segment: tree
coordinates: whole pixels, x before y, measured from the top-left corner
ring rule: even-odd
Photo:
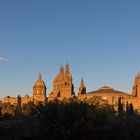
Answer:
[[[22,96],[18,95],[17,100],[16,113],[17,116],[22,114],[21,101],[22,103],[21,98],[21,97]]]
[[[129,108],[130,112],[129,110],[129,115],[132,115],[134,112],[133,104],[131,102]]]
[[[129,107],[128,101],[127,100],[126,107],[126,113],[128,116],[130,108]]]
[[[121,96],[118,101],[118,115],[119,117],[123,115],[124,112],[122,103],[121,102]]]
[[[130,105],[127,101],[126,108],[126,114],[128,115],[132,115],[134,112],[133,104],[131,102]]]
[[[34,106],[33,102],[28,102],[27,104],[23,104],[22,109],[23,114],[26,115],[33,115],[35,112],[34,107],[35,109],[35,104]]]

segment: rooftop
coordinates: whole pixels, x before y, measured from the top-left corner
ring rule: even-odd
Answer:
[[[104,86],[94,91],[92,91],[86,94],[115,94],[113,93],[118,94],[124,94],[124,95],[128,94],[128,95],[130,94],[120,91],[119,91],[107,86]]]

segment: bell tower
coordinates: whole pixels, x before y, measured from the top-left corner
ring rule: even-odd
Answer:
[[[138,73],[137,74],[135,78],[134,85],[132,90],[132,94],[135,98],[136,97],[140,98],[140,72]]]

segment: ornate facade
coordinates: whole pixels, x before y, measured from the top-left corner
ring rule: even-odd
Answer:
[[[42,79],[41,73],[40,72],[38,78],[33,87],[33,95],[32,97],[26,96],[22,98],[21,99],[22,103],[35,102],[35,103],[40,102],[45,102],[47,98],[48,100],[48,101],[56,99],[56,98],[60,100],[65,99],[63,98],[68,99],[72,97],[75,97],[74,88],[72,77],[70,71],[69,65],[67,64],[66,63],[65,70],[63,66],[60,67],[60,71],[59,73],[54,80],[53,84],[53,88],[52,92],[48,95],[48,99],[46,96],[46,86],[43,80]],[[118,105],[118,101],[121,97],[122,104],[123,102],[124,108],[129,102],[129,104],[132,103],[135,109],[140,110],[140,74],[139,72],[136,76],[133,87],[132,92],[132,94],[131,94],[116,90],[110,87],[106,86],[100,88],[94,91],[88,92],[86,92],[86,87],[82,78],[80,83],[79,90],[77,96],[78,99],[82,101],[93,101],[94,98],[97,97],[102,101],[114,106],[116,106]],[[8,103],[15,104],[17,103],[17,98],[6,96],[3,100],[4,103]]]
[[[140,74],[139,72],[136,76],[132,90],[132,93],[130,94],[125,92],[119,91],[107,86],[102,87],[98,89],[97,90],[82,94],[79,91],[78,98],[79,100],[84,101],[93,101],[91,100],[95,98],[93,97],[98,97],[100,100],[109,104],[117,107],[119,99],[121,99],[122,103],[124,107],[124,110],[127,104],[131,104],[132,103],[135,109],[139,110],[140,112]],[[81,84],[79,90],[80,91],[81,91],[81,88],[83,84]]]
[[[59,99],[68,98],[72,98],[70,97],[74,96],[74,86],[72,81],[72,77],[70,73],[69,65],[67,63],[65,69],[64,69],[62,65],[61,65],[59,74],[56,77],[53,83],[53,91],[50,93],[48,98],[50,99],[48,100],[51,100],[55,98],[61,98]]]

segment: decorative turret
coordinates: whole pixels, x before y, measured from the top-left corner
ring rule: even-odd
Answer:
[[[81,80],[80,87],[84,87],[84,79],[82,78]]]
[[[64,69],[62,65],[61,64],[60,70],[60,74],[64,74]]]
[[[66,64],[65,73],[66,75],[70,75],[69,63],[68,65],[68,63]]]
[[[64,69],[62,65],[60,68],[60,72],[56,77],[53,83],[53,91],[49,94],[49,98],[70,98],[74,96],[74,87],[72,81],[72,77],[70,73],[69,65],[67,64],[66,63],[65,71],[64,73]]]
[[[140,98],[140,71],[136,76],[134,83],[133,89],[132,90],[132,95],[136,97]]]
[[[46,99],[46,86],[43,80],[42,81],[42,77],[41,73],[39,73],[38,78],[38,79],[35,83],[33,87],[33,98],[35,101],[39,101],[44,102]]]
[[[84,94],[86,94],[86,88],[84,84],[84,79],[82,77],[79,89],[78,96]]]

